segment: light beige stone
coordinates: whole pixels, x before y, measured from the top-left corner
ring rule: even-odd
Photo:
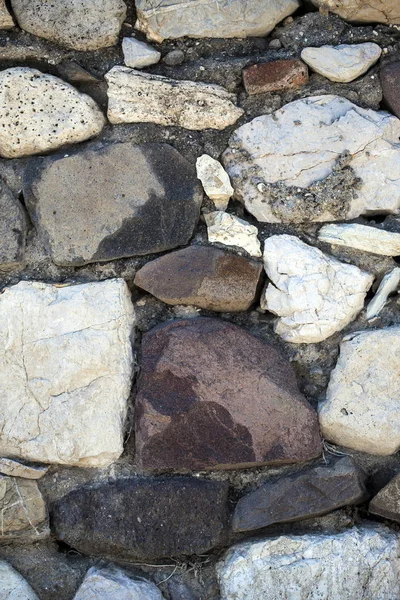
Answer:
[[[356,22],[400,24],[400,4],[398,0],[312,0],[313,4],[322,9],[337,14],[341,17],[351,22]]]
[[[195,130],[201,130],[210,128],[221,130],[234,123],[243,114],[243,110],[234,104],[236,98],[234,94],[229,93],[221,86],[190,81],[183,81],[173,80],[162,76],[144,73],[125,67],[117,66],[110,70],[105,76],[108,86],[108,117],[112,124],[122,123],[151,122],[166,126],[178,126]]]
[[[163,596],[155,584],[142,578],[138,578],[133,579],[127,576],[122,570],[115,568],[104,568],[92,567],[88,571],[82,584],[75,596],[73,600],[164,600]]]
[[[136,39],[133,37],[124,37],[122,43],[122,48],[124,56],[124,62],[126,66],[137,69],[146,67],[158,63],[161,57],[161,53],[156,50],[149,45]]]
[[[10,29],[14,27],[14,22],[12,17],[9,12],[5,3],[5,0],[0,0],[0,29]]]
[[[0,542],[5,540],[14,539],[40,539],[49,535],[48,518],[45,502],[35,481],[12,477],[0,476]]]
[[[34,467],[27,465],[21,463],[12,459],[6,458],[0,458],[0,474],[16,477],[36,480],[41,478],[47,473],[48,469],[47,467]]]
[[[258,231],[257,227],[251,225],[247,222],[233,215],[220,211],[205,214],[205,218],[207,226],[208,240],[213,243],[219,243],[228,246],[233,246],[242,248],[252,256],[257,257],[261,257],[262,255],[260,242],[258,238]]]
[[[390,256],[396,256],[400,255],[400,233],[386,231],[375,227],[366,226],[355,223],[349,224],[333,224],[325,225],[319,230],[318,237],[319,240],[334,245],[349,247],[379,255]]]
[[[373,65],[379,60],[382,50],[378,44],[368,42],[354,45],[346,44],[334,46],[310,47],[305,48],[301,53],[302,60],[310,66],[312,70],[322,75],[331,81],[344,83],[352,81],[363,74]]]
[[[221,211],[225,210],[234,191],[231,185],[229,177],[221,163],[205,153],[196,159],[196,164],[197,176],[200,180],[207,196],[213,201],[216,208]]]
[[[368,305],[366,312],[366,316],[367,320],[372,320],[378,316],[387,302],[389,296],[398,290],[400,282],[400,268],[396,267],[383,277],[374,297]]]
[[[38,597],[24,578],[5,561],[0,560],[0,600],[39,600]]]

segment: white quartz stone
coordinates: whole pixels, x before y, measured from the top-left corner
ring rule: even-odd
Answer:
[[[156,50],[149,45],[132,37],[124,37],[122,43],[122,48],[124,56],[124,61],[126,66],[137,69],[149,66],[158,63],[161,57],[161,53]]]
[[[103,568],[91,567],[88,572],[81,586],[75,595],[74,600],[165,600],[156,585],[144,579],[140,578],[131,579],[121,570],[114,568]]]
[[[400,24],[400,5],[399,0],[312,0],[313,4],[322,9],[337,14],[342,18],[352,22],[361,23],[359,22],[376,23]]]
[[[366,312],[366,316],[367,320],[371,320],[378,316],[381,311],[384,307],[390,294],[394,293],[398,289],[400,282],[400,268],[396,267],[384,276],[380,284],[374,297],[368,305]]]
[[[105,76],[108,86],[108,117],[112,124],[122,123],[151,122],[166,126],[180,126],[188,129],[199,130],[211,128],[221,130],[234,123],[243,114],[243,110],[235,105],[236,98],[234,94],[229,93],[221,86],[190,81],[173,80],[162,76],[145,73],[124,67],[118,66],[111,69]]]
[[[0,456],[19,458],[38,462],[97,467],[109,465],[121,455],[123,448],[124,425],[132,376],[132,358],[131,335],[134,322],[133,308],[128,287],[122,279],[113,279],[100,282],[66,286],[24,281],[5,289],[0,296],[0,423]]]
[[[0,600],[39,600],[37,596],[24,578],[6,562],[0,560]]]
[[[216,208],[221,211],[225,210],[234,191],[231,185],[228,175],[220,162],[214,159],[205,153],[196,160],[197,177],[201,180],[206,195],[213,201]]]
[[[260,307],[279,316],[274,329],[285,341],[295,343],[314,343],[322,341],[348,325],[363,308],[365,296],[373,281],[373,276],[361,270],[356,266],[343,263],[306,244],[293,235],[273,235],[264,242],[264,266],[271,283],[267,285]]]
[[[251,256],[258,257],[262,257],[261,246],[258,236],[258,229],[247,222],[233,215],[220,211],[216,211],[205,215],[208,237],[209,242],[223,244],[227,246],[233,246],[242,248],[248,252]]]
[[[305,48],[301,53],[302,60],[310,66],[312,70],[335,82],[350,82],[363,74],[373,65],[378,61],[381,55],[382,51],[379,45],[371,42],[351,45],[346,44],[335,46],[309,47]]]
[[[319,230],[318,239],[321,241],[336,245],[349,247],[379,255],[390,256],[396,256],[400,255],[400,234],[379,229],[375,227],[366,226],[359,224],[353,223],[351,224],[333,224],[325,225]]]

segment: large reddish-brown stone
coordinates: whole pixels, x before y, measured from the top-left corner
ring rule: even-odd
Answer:
[[[192,246],[165,255],[150,262],[137,272],[134,282],[137,286],[147,291],[167,304],[195,305],[201,308],[222,312],[239,311],[247,310],[255,300],[263,266],[255,261],[212,247]]]
[[[300,60],[294,59],[283,59],[280,60],[256,64],[246,68],[243,71],[243,80],[246,91],[249,95],[299,88],[306,84],[309,78],[307,65]]]
[[[137,462],[145,469],[175,469],[184,471],[192,469],[252,467],[251,466],[305,461],[320,455],[321,447],[317,415],[298,390],[295,375],[288,361],[274,346],[264,343],[237,326],[218,319],[196,318],[174,321],[157,327],[143,336],[141,371],[136,402],[136,436]]]

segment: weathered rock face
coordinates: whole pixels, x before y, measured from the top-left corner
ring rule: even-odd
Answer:
[[[240,127],[231,137],[228,148],[223,155],[223,161],[232,181],[236,196],[260,222],[290,222],[323,221],[352,219],[362,214],[387,213],[398,213],[400,208],[400,150],[398,144],[400,136],[400,121],[387,113],[363,109],[342,97],[327,95],[302,99],[288,104],[271,115],[263,115]],[[350,188],[346,184],[345,175],[352,172],[355,177]]]
[[[318,249],[306,244],[294,236],[284,235],[273,235],[264,242],[264,263],[266,272],[271,282],[266,288],[261,304],[262,308],[279,316],[274,329],[285,341],[295,343],[316,343],[322,341],[348,325],[363,308],[365,296],[373,281],[373,276],[352,265],[346,264],[326,255]]]
[[[371,320],[378,316],[385,305],[389,296],[395,292],[398,288],[400,283],[400,268],[397,267],[385,274],[380,283],[375,295],[368,305],[366,311],[366,316],[367,320]]]
[[[55,263],[65,265],[80,265],[92,262],[165,251],[188,242],[198,219],[202,197],[201,186],[197,180],[195,170],[177,151],[167,144],[148,144],[137,146],[130,143],[105,145],[100,151],[87,150],[64,157],[53,157],[32,162],[25,174],[24,187],[25,200],[32,219],[36,226]]]
[[[163,600],[163,597],[156,585],[143,579],[132,579],[125,574],[122,570],[114,568],[104,568],[92,567],[88,571],[82,584],[73,600]]]
[[[193,305],[218,312],[226,312],[247,310],[255,301],[263,265],[254,261],[212,247],[192,246],[187,248],[168,254],[148,263],[137,272],[134,282],[137,286],[149,292],[167,304]]]
[[[51,3],[46,0],[11,0],[11,5],[20,27],[30,33],[76,50],[89,51],[113,45],[117,43],[119,32],[126,15],[126,6],[124,0],[65,0]]]
[[[257,464],[299,462],[318,456],[321,450],[318,426],[314,411],[299,393],[293,371],[285,359],[273,346],[265,344],[243,330],[229,323],[214,319],[197,318],[172,322],[155,328],[143,337],[141,371],[136,402],[136,444],[138,461],[145,469],[170,469],[233,468],[253,466]]]
[[[378,228],[353,223],[351,224],[334,224],[324,225],[320,230],[318,234],[318,239],[333,245],[346,246],[375,254],[387,256],[396,256],[400,255],[400,233],[386,231]]]
[[[384,526],[374,526],[354,527],[342,533],[326,535],[283,536],[256,542],[245,542],[230,549],[219,566],[219,575],[222,600],[235,600],[239,598],[278,600],[285,598],[296,598],[296,600],[337,600],[366,598],[383,600],[387,598],[396,598],[400,593],[398,554],[400,550],[399,536]],[[345,568],[346,576],[340,576]]]
[[[400,118],[400,62],[397,62],[390,64],[381,69],[380,74],[380,78],[384,99],[390,109],[396,116]]]
[[[283,477],[275,482],[267,482],[254,491],[241,498],[236,506],[232,527],[235,532],[256,530],[275,523],[290,522],[326,514],[343,506],[361,503],[366,497],[363,474],[349,458],[341,458],[332,467],[320,466],[302,471],[292,476]]]
[[[156,50],[149,45],[132,37],[124,37],[122,43],[122,48],[124,56],[124,61],[126,66],[137,69],[152,65],[158,63],[161,57],[161,53]]]
[[[132,353],[130,337],[134,320],[129,291],[123,280],[109,280],[103,282],[69,286],[59,286],[35,282],[22,282],[4,290],[0,297],[0,419],[2,434],[0,441],[0,455],[47,463],[87,466],[105,466],[117,459],[123,451],[123,431],[132,374]]]
[[[17,198],[12,193],[4,183],[0,182],[0,212],[1,216],[0,223],[0,271],[7,270],[23,263],[25,252],[25,243],[27,226],[25,214]]]
[[[69,84],[54,76],[42,73],[35,69],[24,67],[15,67],[0,72],[0,121],[2,125],[0,132],[0,156],[7,158],[15,158],[54,150],[62,146],[86,140],[100,133],[105,123],[105,118],[92,98],[79,92]]]
[[[198,178],[201,180],[204,190],[207,195],[214,203],[218,210],[225,210],[234,191],[231,185],[228,175],[220,163],[207,154],[204,154],[196,159],[196,169]]]
[[[400,449],[400,426],[398,417],[400,410],[398,399],[400,391],[400,370],[398,358],[400,350],[400,327],[391,327],[380,330],[359,332],[346,336],[340,347],[340,355],[335,368],[332,372],[325,400],[320,404],[319,415],[322,434],[326,439],[343,446],[376,455],[391,455]]]
[[[380,491],[371,501],[368,509],[370,513],[398,522],[400,522],[400,475],[397,475],[382,489]]]
[[[219,243],[228,246],[232,246],[242,248],[250,255],[256,257],[261,257],[262,255],[260,242],[258,238],[258,229],[247,222],[223,211],[216,211],[205,215],[205,219],[207,226],[208,241],[212,243]]]
[[[0,475],[0,542],[11,539],[28,540],[36,540],[45,537],[49,532],[48,528],[47,509],[43,498],[35,481],[12,477],[7,477]],[[0,599],[1,597],[1,580],[0,582]]]
[[[304,49],[301,54],[301,57],[314,71],[335,82],[350,82],[365,73],[371,66],[377,62],[382,52],[381,47],[374,43],[364,43],[362,44],[347,44],[335,46],[309,47]]]
[[[234,104],[236,97],[221,86],[190,81],[180,81],[161,76],[133,70],[126,67],[117,66],[110,70],[105,76],[108,86],[108,118],[112,124],[125,123],[150,122],[166,126],[178,126],[195,130],[201,130],[210,128],[221,130],[234,123],[242,116],[243,110]]]
[[[396,24],[400,24],[400,6],[397,0],[312,0],[313,4],[319,7],[330,11],[337,14],[344,19],[353,22],[363,22]]]
[[[40,600],[35,593],[23,577],[6,562],[0,560],[0,600]]]
[[[153,559],[184,554],[193,554],[206,552],[223,541],[227,524],[227,495],[228,487],[227,483],[184,477],[161,478],[127,478],[93,487],[84,487],[71,492],[55,504],[52,511],[52,524],[56,537],[80,551],[97,555],[127,556],[137,559]]]
[[[36,480],[41,478],[45,475],[48,470],[48,467],[35,467],[27,465],[12,459],[4,458],[0,458],[0,474],[5,475],[21,478],[32,479]]]
[[[14,27],[14,23],[12,18],[6,6],[5,1],[6,0],[0,0],[0,29],[10,29]]]
[[[275,25],[296,10],[299,6],[299,0],[226,0],[218,5],[217,11],[214,2],[208,0],[196,0],[188,3],[184,0],[173,1],[169,0],[136,0],[137,16],[136,28],[145,33],[149,39],[161,42],[165,39],[171,39],[184,37],[201,38],[205,37],[218,38],[244,38],[250,36],[264,36],[274,29]]]
[[[243,70],[243,80],[246,91],[249,95],[298,88],[308,83],[308,68],[302,61],[294,59],[283,59],[280,60],[257,64],[250,66]]]

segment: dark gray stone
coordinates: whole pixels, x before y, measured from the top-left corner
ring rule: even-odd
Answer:
[[[369,505],[369,512],[371,513],[393,521],[400,522],[400,474],[398,474],[372,499]]]
[[[24,211],[18,200],[4,183],[0,181],[0,270],[8,270],[20,265],[24,260],[27,224]]]
[[[400,118],[400,61],[387,65],[381,70],[380,77],[384,99],[389,108],[396,117]]]

